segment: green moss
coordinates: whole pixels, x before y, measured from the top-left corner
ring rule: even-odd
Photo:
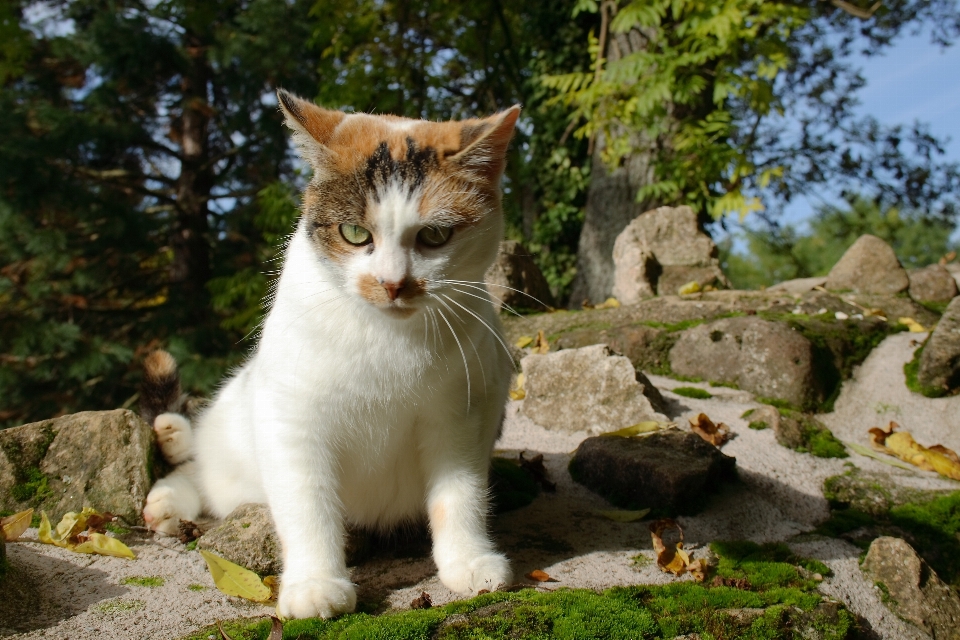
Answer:
[[[631,562],[634,567],[641,568],[649,565],[653,563],[653,560],[647,556],[641,553],[636,555],[631,558]]]
[[[698,399],[706,399],[713,398],[712,394],[702,389],[694,387],[678,387],[671,390],[674,393],[681,396]]]
[[[135,611],[145,608],[146,604],[143,600],[119,599],[115,599],[102,602],[96,605],[94,609],[103,614],[110,614],[123,613]]]
[[[188,551],[193,551],[196,549],[197,545],[197,540],[192,540],[185,545],[185,549]]]
[[[165,583],[165,578],[158,576],[131,576],[121,580],[121,585],[131,585],[143,587],[153,588],[162,587]]]
[[[123,536],[128,534],[132,531],[127,528],[114,523],[108,523],[104,526],[106,530],[118,536]]]
[[[751,421],[748,425],[749,428],[755,430],[764,430],[770,427],[765,421]]]
[[[925,345],[921,345],[915,352],[912,360],[904,364],[903,368],[906,385],[912,392],[920,394],[927,397],[934,398],[943,397],[947,392],[940,388],[924,386],[918,379],[918,374],[920,363],[920,359]]]
[[[756,410],[755,408],[752,408],[747,410],[741,415],[741,419],[746,419],[753,414]]]
[[[11,488],[11,495],[17,502],[38,505],[53,494],[49,486],[49,478],[36,467],[31,467],[24,470],[19,476],[20,481]]]
[[[528,506],[539,494],[540,486],[530,473],[524,469],[515,461],[502,458],[493,458],[490,473],[490,484],[492,495],[492,501],[496,514]]]
[[[731,542],[712,545],[719,558],[718,576],[748,580],[749,587],[711,586],[686,581],[660,585],[612,588],[600,593],[582,589],[560,589],[545,593],[529,589],[511,593],[495,592],[436,608],[375,615],[357,613],[326,621],[317,619],[290,621],[284,624],[283,638],[321,639],[476,640],[538,639],[584,640],[597,639],[672,638],[690,633],[717,640],[795,638],[795,630],[813,627],[822,630],[823,637],[838,640],[851,637],[855,630],[854,618],[840,606],[831,617],[822,609],[816,581],[804,578],[802,568],[828,575],[828,569],[820,563],[794,556],[785,545],[759,545],[749,542]],[[224,624],[224,630],[235,640],[266,639],[271,622],[240,620]],[[189,640],[204,640],[217,631],[212,626],[188,636]],[[742,616],[744,610],[756,610],[754,615]]]
[[[807,449],[812,455],[823,458],[845,458],[849,456],[842,442],[837,439],[828,429],[822,428],[809,429],[804,433],[807,444]]]
[[[801,413],[801,408],[787,401],[775,398],[761,397],[757,397],[756,401],[762,404],[766,404],[774,407],[778,409],[782,415],[790,412],[797,413]]]
[[[740,389],[739,385],[733,382],[718,381],[712,380],[708,382],[709,386],[728,388],[736,390]]]
[[[876,522],[874,517],[857,509],[841,509],[833,510],[829,519],[819,525],[815,531],[819,534],[830,537],[840,537],[852,531],[866,527],[873,526]]]
[[[950,302],[948,301],[917,301],[919,305],[936,314],[942,316]]]
[[[203,591],[204,590],[208,588],[203,585],[199,584],[191,584],[186,588],[189,590],[195,592]]]

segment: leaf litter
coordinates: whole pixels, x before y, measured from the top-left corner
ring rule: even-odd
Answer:
[[[558,581],[545,572],[538,569],[536,569],[525,575],[526,578],[540,583],[547,582],[558,582]]]
[[[75,552],[102,555],[132,559],[136,557],[133,551],[118,539],[106,535],[104,525],[116,519],[111,513],[99,513],[91,507],[86,507],[80,513],[70,512],[65,514],[54,530],[45,512],[41,512],[41,519],[37,537],[41,543],[54,545]]]
[[[892,421],[885,427],[874,427],[869,430],[871,448],[876,450],[891,455],[922,469],[935,472],[946,477],[956,480],[960,480],[960,456],[954,451],[942,445],[937,444],[930,447],[926,447],[916,442],[910,433],[906,431],[896,431],[899,427],[898,423]]]
[[[19,538],[30,525],[33,513],[33,508],[8,516],[0,518],[0,528],[3,538],[7,542],[11,542]]]
[[[705,563],[701,559],[691,561],[689,554],[683,549],[684,541],[682,529],[676,521],[671,518],[663,518],[650,523],[649,528],[651,533],[653,546],[656,556],[657,564],[661,570],[679,576],[689,572],[698,583],[705,580],[707,568]],[[675,531],[679,540],[672,546],[665,543],[663,539],[665,533]]]
[[[720,447],[732,438],[729,426],[723,423],[714,424],[705,413],[701,413],[694,418],[689,419],[692,431],[698,435],[707,442],[717,447]]]

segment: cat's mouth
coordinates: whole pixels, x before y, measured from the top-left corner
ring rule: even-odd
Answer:
[[[391,303],[387,305],[375,305],[388,315],[392,317],[401,318],[406,318],[416,314],[417,308],[408,304],[401,305],[396,303]]]

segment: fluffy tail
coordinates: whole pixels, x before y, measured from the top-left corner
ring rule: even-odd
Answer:
[[[175,359],[167,352],[162,350],[158,350],[149,354],[144,360],[144,373],[140,395],[140,408],[143,419],[153,427],[156,416],[163,413],[180,411],[181,395],[180,379]]]

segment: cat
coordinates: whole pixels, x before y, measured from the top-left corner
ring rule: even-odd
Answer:
[[[344,540],[347,525],[383,530],[427,516],[439,579],[451,590],[466,594],[495,589],[512,579],[508,559],[496,550],[486,530],[488,475],[493,446],[501,428],[513,362],[482,277],[495,258],[503,232],[500,181],[520,108],[516,106],[484,119],[438,122],[328,110],[280,89],[279,105],[301,156],[314,170],[303,195],[301,216],[287,247],[276,289],[256,350],[194,421],[169,411],[178,392],[176,362],[164,351],[147,357],[142,404],[155,429],[165,459],[180,466],[153,486],[142,513],[150,529],[175,534],[180,519],[193,520],[203,511],[222,518],[243,502],[268,503],[281,544],[283,565],[277,610],[283,618],[330,617],[354,610],[357,596],[345,563]]]

